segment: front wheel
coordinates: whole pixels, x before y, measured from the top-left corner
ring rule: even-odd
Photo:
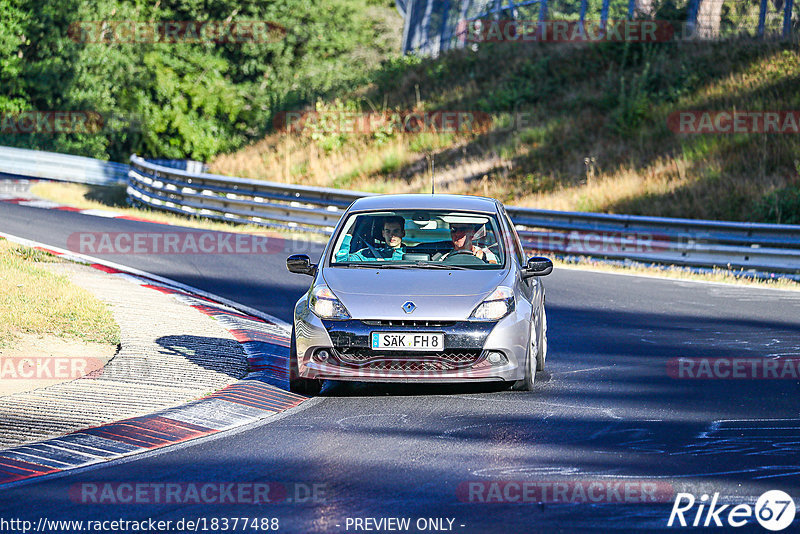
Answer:
[[[320,379],[308,379],[300,376],[298,366],[299,365],[295,337],[295,331],[293,325],[290,340],[289,363],[289,388],[291,392],[309,396],[317,395],[321,391],[322,383]]]
[[[525,361],[525,377],[521,380],[514,382],[512,389],[522,391],[531,391],[534,389],[536,369],[538,356],[538,346],[537,335],[535,327],[535,323],[531,320],[531,331]]]
[[[545,370],[545,363],[548,349],[547,334],[547,318],[543,302],[541,314],[539,333],[538,351],[536,353],[537,367],[537,371],[540,372]]]

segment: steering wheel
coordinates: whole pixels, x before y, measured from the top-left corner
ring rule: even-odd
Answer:
[[[457,250],[449,253],[447,257],[443,261],[444,263],[465,264],[483,264],[487,262],[477,257],[469,250]],[[466,254],[469,258],[463,257],[460,258],[454,262],[450,262],[451,258],[455,258]]]

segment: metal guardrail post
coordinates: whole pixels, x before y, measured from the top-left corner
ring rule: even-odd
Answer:
[[[782,32],[782,36],[787,39],[791,37],[792,23],[793,0],[785,0],[784,11],[783,25]]]
[[[424,37],[423,42],[426,49],[430,46],[430,35],[431,17],[433,9],[434,0],[428,0],[426,7],[426,9],[421,27],[422,27]],[[434,51],[429,49],[427,50],[431,55],[436,56],[438,53],[438,48]]]
[[[493,15],[493,19],[495,20],[499,20],[502,4],[502,0],[494,0],[494,4],[492,9]]]
[[[457,22],[456,25],[458,32],[458,42],[459,46],[464,46],[468,37],[469,29],[468,27],[469,23],[467,16],[470,7],[472,3],[472,0],[461,0],[461,4]]]
[[[763,38],[765,30],[765,22],[767,9],[768,5],[767,0],[760,0],[759,20],[758,25],[757,34],[759,38]]]
[[[697,21],[699,10],[700,2],[703,0],[690,0],[688,8],[686,27],[684,38],[692,38],[695,36],[697,27]],[[712,0],[706,0],[709,1],[714,1]]]
[[[601,19],[600,26],[603,31],[606,29],[606,24],[608,19],[609,11],[610,0],[603,0],[601,11]]]
[[[444,6],[442,10],[442,19],[440,27],[440,36],[439,47],[440,51],[444,51],[449,50],[452,31],[451,32],[452,25],[449,24],[451,4],[449,0],[444,0]]]
[[[407,54],[411,52],[410,39],[410,35],[412,24],[414,11],[416,2],[413,0],[409,0],[408,4],[405,6],[405,10],[403,14],[404,18],[404,24],[401,48],[403,54]]]

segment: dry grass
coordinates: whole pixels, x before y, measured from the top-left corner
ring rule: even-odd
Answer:
[[[492,114],[491,129],[467,134],[406,134],[385,138],[374,135],[315,136],[275,133],[233,154],[222,155],[210,164],[213,172],[265,180],[388,193],[429,191],[427,153],[435,156],[438,191],[493,196],[508,204],[551,209],[714,219],[774,221],[761,208],[768,193],[800,187],[800,147],[797,135],[764,134],[732,135],[682,135],[669,130],[666,118],[678,110],[795,110],[800,108],[800,51],[786,43],[725,42],[644,47],[532,47],[521,51],[519,46],[456,53],[403,70],[386,82],[378,82],[353,95],[338,95],[367,109],[376,101],[391,109],[476,110]],[[322,104],[334,110],[339,99]],[[524,116],[524,125],[513,117]]]
[[[418,149],[441,150],[466,141],[464,137],[431,134],[425,137],[414,135],[401,135],[375,146],[369,136],[356,136],[338,150],[327,151],[309,138],[290,134],[275,133],[236,153],[219,156],[213,164],[211,172],[275,182],[339,188],[351,190],[381,193],[413,193],[427,191],[430,187],[428,169],[424,154]]]
[[[565,262],[561,260],[555,260],[554,265],[558,268],[575,269],[624,274],[638,274],[660,278],[721,283],[745,287],[766,288],[800,291],[800,282],[777,276],[771,279],[753,278],[743,271],[737,272],[715,268],[707,272],[702,272],[678,266],[655,267],[636,263],[623,266],[612,263],[585,259],[587,260]]]
[[[0,347],[14,342],[20,333],[45,335],[47,334],[65,338],[75,338],[88,342],[97,342],[115,345],[119,343],[120,330],[106,306],[89,292],[73,284],[64,276],[52,273],[36,263],[61,261],[44,252],[10,243],[0,238]]]

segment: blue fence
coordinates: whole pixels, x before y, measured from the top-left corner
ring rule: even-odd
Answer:
[[[793,0],[519,0],[397,0],[397,7],[405,19],[403,38],[403,52],[425,55],[437,55],[446,49],[465,46],[464,36],[468,24],[481,20],[568,21],[598,21],[604,29],[608,20],[640,19],[669,21],[678,30],[674,37],[685,39],[714,39],[737,36],[790,38],[800,30],[800,16]]]

